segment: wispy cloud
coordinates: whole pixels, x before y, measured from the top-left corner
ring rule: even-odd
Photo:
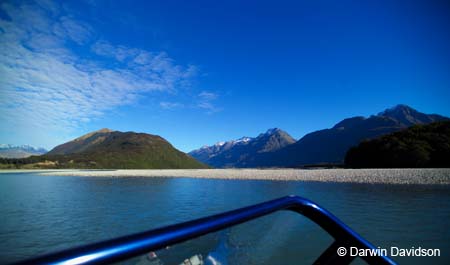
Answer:
[[[69,39],[75,42],[80,45],[85,44],[90,41],[93,34],[93,32],[89,25],[85,23],[77,21],[67,16],[59,17],[59,21],[53,25],[53,33],[58,37],[62,39]]]
[[[32,128],[60,130],[74,128],[99,116],[116,107],[134,103],[143,93],[161,93],[172,92],[187,84],[196,73],[196,67],[179,65],[164,52],[154,52],[113,44],[103,39],[97,39],[97,33],[90,25],[64,13],[58,4],[45,0],[34,3],[13,4],[12,2],[2,2],[0,7],[7,18],[0,18],[0,109],[2,126],[12,126],[12,124],[26,124]],[[178,107],[174,103],[164,102],[160,106],[167,109]],[[84,53],[76,53],[69,47],[76,47]],[[205,95],[205,102],[214,100]]]
[[[160,102],[160,106],[161,108],[170,110],[179,108],[183,108],[184,106],[185,105],[180,103],[174,102]]]
[[[206,91],[202,91],[202,92],[198,94],[198,102],[197,107],[203,109],[207,110],[207,113],[210,114],[221,111],[222,109],[217,107],[214,103],[218,96],[216,93]]]
[[[209,101],[214,100],[218,98],[218,95],[212,92],[203,91],[197,96],[203,100],[207,100]]]

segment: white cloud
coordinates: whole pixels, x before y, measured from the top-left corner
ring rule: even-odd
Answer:
[[[218,95],[214,93],[205,91],[203,91],[198,95],[201,99],[206,100],[213,100],[217,99]]]
[[[64,39],[69,39],[79,44],[84,44],[88,42],[92,36],[92,30],[89,25],[85,23],[77,21],[67,16],[62,16],[64,17],[59,18],[59,22],[54,24],[53,29],[53,33],[57,36]]]
[[[136,49],[131,49],[124,46],[114,46],[112,45],[108,42],[103,40],[99,40],[93,44],[91,48],[93,52],[99,55],[107,57],[114,58],[119,61],[122,62],[126,60],[126,59],[133,58],[138,54],[138,50]]]
[[[184,104],[179,103],[175,102],[160,102],[160,107],[164,109],[172,110],[173,109],[180,108],[184,107]]]
[[[198,94],[198,102],[197,107],[203,109],[207,110],[207,113],[210,114],[221,111],[222,109],[215,106],[214,102],[218,97],[219,96],[215,93],[206,91],[202,91],[202,92]]]
[[[144,93],[174,92],[188,82],[196,72],[195,66],[180,66],[164,52],[153,52],[112,44],[105,40],[95,40],[95,31],[87,24],[72,17],[68,14],[59,14],[56,4],[49,1],[42,0],[39,4],[16,4],[2,3],[0,7],[10,19],[0,19],[0,120],[1,126],[26,125],[30,128],[38,128],[46,130],[64,130],[77,127],[119,106],[131,104]],[[68,44],[76,45],[94,53],[88,56],[80,56],[68,48]],[[169,109],[177,106],[167,102],[159,106]],[[108,64],[103,60],[113,60],[113,64]]]

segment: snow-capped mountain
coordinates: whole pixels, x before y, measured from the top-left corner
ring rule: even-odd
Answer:
[[[0,144],[0,157],[9,158],[23,158],[28,157],[34,155],[41,155],[47,153],[47,150],[43,148],[38,148],[28,145],[20,145],[20,146],[9,144]]]
[[[245,167],[249,162],[254,160],[257,155],[261,153],[272,152],[284,147],[295,142],[295,139],[285,132],[277,128],[267,130],[264,134],[263,132],[256,137],[244,137],[234,140],[223,142],[219,142],[211,146],[206,146],[188,153],[192,156],[200,161],[215,167]]]

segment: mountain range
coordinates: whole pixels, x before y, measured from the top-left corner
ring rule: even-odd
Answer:
[[[240,139],[217,143],[211,146],[205,146],[189,153],[191,156],[204,163],[214,167],[247,167],[250,165],[255,163],[255,159],[261,154],[274,152],[294,143],[296,141],[289,134],[277,128],[267,130],[265,133],[262,133],[256,137],[242,137]]]
[[[38,148],[28,145],[22,145],[18,146],[9,144],[0,144],[0,157],[5,158],[23,158],[28,157],[34,155],[41,155],[47,153],[47,150],[43,148]]]
[[[235,145],[229,144],[229,148],[221,148],[216,145],[195,150],[189,153],[195,158],[202,162],[215,167],[299,167],[314,164],[343,164],[346,152],[353,146],[358,145],[361,141],[376,138],[387,134],[405,129],[413,125],[420,124],[427,124],[438,121],[447,120],[449,118],[434,114],[425,114],[405,105],[398,105],[367,118],[360,116],[345,119],[339,122],[331,128],[312,132],[306,135],[294,143],[291,136],[289,141],[281,141],[285,144],[279,146],[279,148],[270,149],[265,152],[255,152],[251,145],[245,144]],[[265,146],[264,140],[268,137],[259,140],[259,146]],[[249,156],[240,156],[237,154],[253,154]],[[278,129],[276,131],[283,132],[283,136],[288,134]]]
[[[225,168],[233,167],[238,168],[297,167],[338,164],[342,165],[348,150],[364,141],[378,138],[385,135],[404,130],[415,125],[421,125],[450,120],[449,118],[434,114],[425,114],[405,105],[398,105],[366,118],[359,116],[345,119],[337,123],[331,128],[315,131],[305,135],[297,141],[286,132],[277,128],[270,129],[254,137],[243,137],[239,139],[217,143],[211,146],[205,146],[187,154],[178,150],[162,137],[155,135],[143,133],[114,131],[109,129],[103,129],[89,133],[66,143],[57,146],[48,152],[28,146],[15,147],[8,145],[0,145],[0,153],[9,153],[10,157],[0,158],[0,168],[99,168],[120,169],[143,168],[151,169],[174,168],[206,168],[210,167]],[[23,158],[10,158],[12,153]],[[443,136],[439,139],[448,139]],[[441,144],[450,144],[445,141]],[[429,144],[435,148],[434,143]],[[418,139],[426,139],[415,136]]]

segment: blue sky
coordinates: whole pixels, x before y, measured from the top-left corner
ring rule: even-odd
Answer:
[[[91,131],[106,127],[117,130],[144,132],[161,135],[182,151],[187,151],[223,140],[256,135],[272,127],[280,127],[297,139],[309,132],[330,127],[345,117],[374,114],[400,103],[409,105],[423,112],[450,115],[450,1],[222,1],[95,1],[1,1],[0,6],[0,143],[27,144],[49,148]]]

